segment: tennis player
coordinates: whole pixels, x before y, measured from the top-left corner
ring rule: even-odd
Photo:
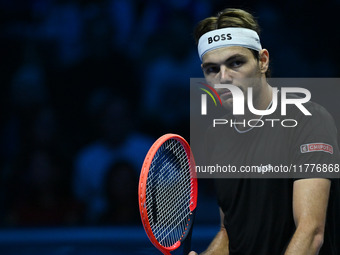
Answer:
[[[339,179],[314,178],[238,179],[216,178],[215,182],[217,198],[220,209],[221,221],[220,230],[205,251],[200,254],[211,255],[225,254],[235,255],[322,254],[333,255],[340,254],[339,219],[340,215],[339,206]],[[228,128],[224,127],[218,132],[210,128],[207,133],[207,152],[208,162],[216,162],[220,164],[247,165],[267,163],[274,164],[294,164],[298,165],[311,162],[336,166],[340,161],[336,130],[333,119],[323,107],[309,101],[304,106],[313,116],[308,118],[295,106],[287,107],[287,116],[300,122],[295,128],[271,127],[255,128],[251,126],[238,124]],[[269,52],[261,46],[258,23],[250,13],[240,9],[225,9],[216,16],[203,19],[195,29],[195,36],[205,78],[211,84],[231,84],[237,86],[244,94],[246,99],[249,86],[253,89],[254,108],[260,110],[269,109],[273,101],[273,89],[267,82],[269,63]],[[229,110],[233,110],[233,96],[228,89],[217,89],[224,107]],[[245,114],[234,116],[228,112],[229,119],[235,119],[239,123],[245,123],[251,119],[258,119],[262,117],[245,110]],[[306,149],[307,144],[324,145],[313,150]],[[279,113],[273,113],[272,118],[277,118]],[[191,250],[190,255],[198,254]]]

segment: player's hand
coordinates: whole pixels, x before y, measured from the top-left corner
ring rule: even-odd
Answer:
[[[194,251],[192,251],[187,255],[197,255],[199,254]]]

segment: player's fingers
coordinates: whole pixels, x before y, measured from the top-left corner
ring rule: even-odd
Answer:
[[[188,255],[198,255],[195,251],[191,251]]]

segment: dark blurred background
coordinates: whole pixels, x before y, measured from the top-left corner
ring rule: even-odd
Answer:
[[[270,51],[272,77],[338,77],[340,73],[339,26],[340,0],[334,0],[316,4],[312,1],[228,1],[206,0],[0,0],[0,122],[0,225],[3,230],[44,227],[121,226],[140,226],[136,188],[140,168],[147,150],[158,136],[170,132],[180,134],[189,140],[189,77],[202,77],[199,59],[191,32],[198,21],[227,7],[240,7],[250,11],[257,17],[262,28],[262,45]],[[203,224],[216,223],[216,214],[209,207],[201,212]],[[316,101],[326,101],[330,91],[325,94],[312,92],[312,98]],[[213,192],[204,188],[200,195],[204,201],[212,201]],[[333,103],[327,106],[339,124],[339,111]]]

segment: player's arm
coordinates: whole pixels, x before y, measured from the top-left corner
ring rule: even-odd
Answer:
[[[331,184],[329,179],[302,179],[294,182],[293,191],[293,212],[296,228],[296,230],[286,250],[285,255],[319,254],[318,253],[323,243],[326,214],[328,202],[330,186]]]
[[[224,226],[224,214],[220,208],[220,211],[221,225],[219,231],[210,244],[206,250],[202,253],[199,254],[201,255],[229,255],[229,241],[228,237],[227,232]],[[197,253],[192,251],[188,254],[190,255],[196,255]]]

